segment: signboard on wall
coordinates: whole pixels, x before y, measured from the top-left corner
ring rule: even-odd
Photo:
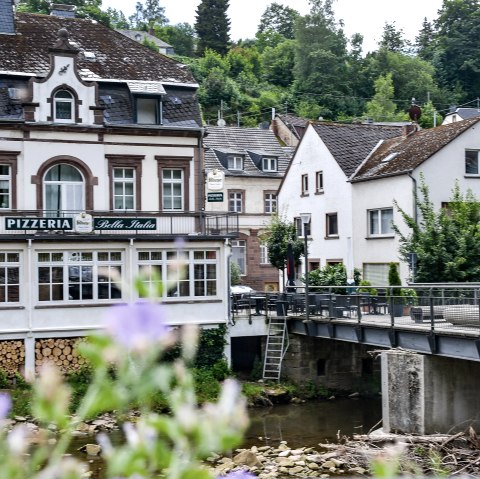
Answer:
[[[214,193],[207,193],[207,202],[223,202],[223,192],[216,192]]]
[[[223,172],[217,169],[215,169],[207,173],[207,190],[212,191],[216,191],[223,190],[224,186],[224,176],[225,176]]]
[[[94,219],[94,229],[97,230],[155,230],[157,227],[157,219],[155,218],[102,218],[98,217]]]
[[[73,230],[73,219],[71,218],[54,217],[48,218],[30,217],[5,217],[5,230]]]

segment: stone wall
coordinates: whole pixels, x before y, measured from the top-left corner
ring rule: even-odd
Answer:
[[[367,353],[374,348],[359,344],[297,335],[291,335],[290,342],[282,367],[282,379],[289,379],[296,383],[301,383],[309,380],[318,386],[322,386],[329,390],[336,391],[371,393],[380,392],[380,361]]]

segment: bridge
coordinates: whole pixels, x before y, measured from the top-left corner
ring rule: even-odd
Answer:
[[[285,327],[291,335],[355,343],[378,347],[385,351],[381,355],[383,411],[384,430],[425,434],[436,432],[447,432],[464,427],[466,423],[480,423],[480,284],[417,284],[405,291],[375,288],[380,294],[370,294],[355,288],[323,287],[312,291],[311,286],[308,296],[299,288],[294,292],[286,294],[253,294],[249,297],[236,298],[232,303],[232,321],[247,317],[252,322],[264,317],[270,325],[277,325],[271,329],[273,336],[278,335],[279,318],[285,318]],[[280,372],[281,358],[274,352],[269,353],[270,333],[268,333],[265,362],[270,361],[269,369],[275,371],[275,362]],[[282,346],[289,341],[281,341]]]

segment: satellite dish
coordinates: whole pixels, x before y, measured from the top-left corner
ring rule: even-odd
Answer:
[[[222,118],[221,118],[217,120],[217,125],[221,127],[225,127],[226,125],[226,121]]]

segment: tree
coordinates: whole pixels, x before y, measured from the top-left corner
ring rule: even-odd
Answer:
[[[293,40],[295,37],[295,22],[299,15],[298,11],[274,2],[267,7],[261,17],[256,36],[257,38],[262,37],[264,42],[273,46],[268,39],[274,37],[278,38],[277,34],[281,36],[285,39],[289,39]]]
[[[265,230],[260,236],[261,241],[267,246],[268,252],[268,258],[271,265],[283,272],[283,284],[286,284],[285,275],[285,269],[287,265],[287,249],[290,242],[292,245],[294,263],[298,264],[301,256],[304,254],[304,244],[303,240],[297,237],[295,223],[288,222],[277,215],[273,215],[270,223]]]
[[[394,88],[391,72],[386,75],[379,77],[375,82],[375,94],[371,101],[367,102],[366,106],[365,115],[369,118],[371,118],[376,121],[392,121],[404,119],[404,114],[400,114],[396,112],[396,106],[393,100],[394,96]]]
[[[430,101],[422,106],[422,114],[419,120],[418,119],[418,124],[423,128],[431,128],[439,125],[442,123],[443,119],[442,115],[436,111],[436,109],[431,101]]]
[[[350,103],[346,97],[349,93],[347,61],[347,41],[342,29],[338,26],[333,15],[332,4],[333,0],[311,0],[312,7],[310,14],[303,17],[299,17],[296,23],[296,38],[295,67],[294,71],[295,79],[295,88],[298,93],[307,92],[315,97],[316,103],[321,106],[323,110],[332,112],[327,116],[335,117],[339,112],[347,112]]]
[[[480,91],[480,59],[478,53],[480,49],[480,7],[479,0],[444,0],[443,5],[439,12],[439,16],[435,22],[437,46],[433,61],[437,71],[440,85],[451,91],[459,90],[463,93],[459,101],[470,100],[477,97]]]
[[[109,21],[111,28],[118,29],[127,29],[131,26],[128,21],[123,12],[109,7],[105,12],[108,16],[110,20]]]
[[[293,72],[295,61],[295,42],[292,40],[286,40],[273,47],[265,47],[261,56],[264,72],[263,77],[266,81],[280,87],[287,87],[291,85],[294,79]]]
[[[146,0],[145,4],[138,2],[136,4],[136,11],[129,19],[134,29],[147,31],[154,28],[156,24],[161,26],[169,22],[165,15],[165,8],[159,5],[159,0]]]
[[[443,208],[437,211],[429,197],[428,189],[422,177],[419,189],[421,198],[416,197],[416,204],[420,214],[420,221],[418,222],[397,205],[399,211],[405,224],[410,231],[408,234],[403,234],[397,224],[393,226],[395,231],[399,236],[400,242],[400,258],[407,262],[409,253],[415,252],[417,256],[415,275],[415,282],[475,282],[480,281],[480,251],[478,247],[480,240],[480,203],[470,190],[465,194],[461,193],[458,184],[455,185],[452,196],[447,208]]]
[[[434,55],[435,49],[435,31],[431,23],[424,17],[421,30],[415,39],[415,46],[417,54],[421,59],[428,61],[432,61]]]
[[[110,26],[110,17],[108,13],[102,11],[101,8],[102,0],[65,0],[62,4],[72,5],[76,7],[76,16],[79,18],[89,18],[97,21],[107,26]],[[18,11],[23,12],[46,14],[50,14],[51,8],[51,2],[48,0],[21,0],[17,7]]]
[[[388,51],[400,53],[405,53],[409,45],[407,40],[404,38],[404,34],[403,29],[397,29],[395,23],[395,22],[390,23],[386,22],[384,26],[382,38],[379,42],[380,49],[384,49]]]
[[[194,39],[195,33],[193,27],[187,23],[182,23],[175,25],[166,25],[161,27],[155,28],[155,36],[170,44],[174,49],[176,55],[193,57],[194,53]]]
[[[202,0],[196,11],[196,15],[195,30],[198,36],[197,55],[201,57],[208,48],[222,55],[227,54],[230,41],[229,30],[230,32],[230,20],[227,15],[227,11],[229,6],[229,0]]]

